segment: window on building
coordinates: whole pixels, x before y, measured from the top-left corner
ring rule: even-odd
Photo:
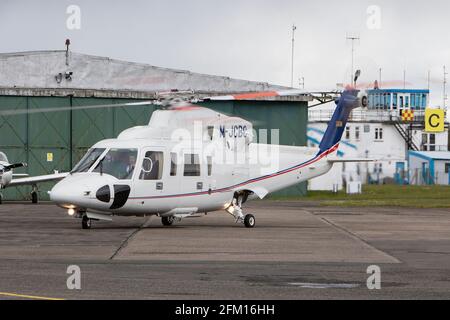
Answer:
[[[432,144],[434,144],[436,143],[436,135],[434,134],[430,134],[429,139],[430,146]]]
[[[422,150],[425,151],[435,151],[436,149],[436,136],[435,134],[431,134],[423,133],[422,136]]]
[[[373,108],[374,104],[373,94],[369,94],[368,98],[369,102],[368,102],[369,104],[369,108]]]
[[[355,128],[355,139],[358,140],[360,139],[360,128],[361,127],[357,126]]]
[[[350,128],[347,124],[345,131],[345,139],[348,140],[350,139]]]
[[[377,140],[378,141],[383,139],[383,128],[375,128],[375,140]]]
[[[139,177],[140,180],[159,180],[162,178],[163,162],[163,152],[147,151],[143,159],[141,171]]]
[[[414,110],[416,106],[416,96],[415,94],[411,94],[411,109],[412,109]]]
[[[370,125],[364,125],[364,133],[370,133]]]
[[[427,96],[426,94],[422,94],[422,109],[425,109],[427,104]]]
[[[176,176],[177,172],[177,153],[170,153],[171,159],[171,163],[170,176]]]
[[[445,163],[445,172],[447,175],[450,171],[450,163]]]
[[[397,93],[393,93],[393,100],[392,105],[394,110],[398,109],[397,108],[397,102],[398,96],[397,98]]]
[[[407,108],[408,110],[409,106],[409,98],[407,95],[405,98],[405,108]]]
[[[400,109],[403,109],[404,105],[404,98],[405,97],[401,96],[399,98],[399,105]]]
[[[184,176],[200,176],[200,166],[199,155],[197,154],[185,154],[184,157]]]

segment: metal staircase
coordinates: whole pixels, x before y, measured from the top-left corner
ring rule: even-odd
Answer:
[[[409,150],[418,151],[420,151],[420,149],[417,144],[413,141],[412,133],[410,129],[405,129],[401,122],[395,120],[394,125],[396,129],[405,141],[407,144]]]

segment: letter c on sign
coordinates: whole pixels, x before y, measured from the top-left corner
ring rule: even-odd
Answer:
[[[438,127],[439,125],[439,120],[440,120],[438,115],[436,114],[432,114],[431,116],[430,114],[429,121],[429,125],[434,128]],[[437,118],[438,119],[434,122],[433,123],[433,118]]]

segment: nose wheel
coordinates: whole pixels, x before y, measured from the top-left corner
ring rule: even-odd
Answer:
[[[170,217],[163,217],[162,216],[161,221],[164,226],[171,226],[173,224],[174,220],[175,220],[173,216],[168,216]]]
[[[92,224],[92,220],[91,219],[86,216],[88,215],[83,215],[82,220],[82,229],[90,229]]]

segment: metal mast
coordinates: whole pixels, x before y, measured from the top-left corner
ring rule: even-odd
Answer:
[[[294,71],[294,51],[295,35],[295,31],[297,28],[294,24],[292,27],[292,46],[291,51],[292,49],[291,56],[291,87],[293,87]]]
[[[351,56],[352,54],[351,61],[351,83],[353,87],[355,85],[353,75],[354,77],[354,41],[360,39],[359,37],[355,37],[349,36],[351,37],[347,37],[347,40],[351,40],[351,45],[352,49]]]

